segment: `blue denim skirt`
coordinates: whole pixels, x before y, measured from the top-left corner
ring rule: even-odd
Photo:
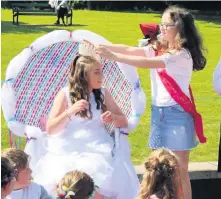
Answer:
[[[196,136],[193,117],[188,113],[184,111],[180,105],[176,105],[165,107],[160,107],[152,105],[151,108],[151,130],[149,136],[149,141],[148,146],[153,149],[166,148],[175,151],[179,151],[188,150],[197,146],[199,142]]]

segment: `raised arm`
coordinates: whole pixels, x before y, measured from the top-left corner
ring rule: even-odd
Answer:
[[[163,60],[164,56],[150,57],[150,58],[142,56],[125,55],[125,54],[116,53],[104,47],[100,47],[96,49],[96,52],[100,55],[108,59],[123,63],[134,66],[140,68],[165,68],[165,64]]]
[[[140,47],[135,47],[129,46],[122,44],[110,44],[108,45],[99,45],[100,47],[104,47],[108,49],[113,52],[118,53],[124,54],[127,55],[139,56],[143,56],[144,58],[145,54],[144,48]]]
[[[51,110],[49,117],[47,121],[46,128],[47,133],[51,135],[54,134],[55,134],[62,130],[69,122],[70,121],[66,113],[67,101],[65,95],[66,94],[62,91],[61,90],[55,98],[54,103]]]

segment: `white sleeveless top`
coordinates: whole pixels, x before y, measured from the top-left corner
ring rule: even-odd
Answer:
[[[189,88],[189,86],[191,79],[193,68],[193,62],[192,58],[190,54],[187,50],[183,49],[182,50],[176,53],[172,54],[167,53],[160,56],[165,64],[167,73],[174,79],[184,93],[189,97],[190,97]],[[169,94],[161,81],[161,80],[157,73],[157,69],[150,69],[151,84],[152,100],[152,104],[156,106],[163,106],[163,107],[167,106],[171,106],[177,104]],[[145,47],[144,46],[145,55],[148,57],[154,57],[155,55],[155,51],[151,48],[149,46]]]

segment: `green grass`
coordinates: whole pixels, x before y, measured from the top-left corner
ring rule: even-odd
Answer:
[[[39,37],[47,33],[56,29],[66,29],[72,31],[78,29],[87,29],[103,36],[110,41],[114,43],[121,43],[131,45],[137,45],[137,40],[143,37],[138,25],[140,22],[160,22],[160,15],[155,13],[129,13],[109,12],[87,11],[75,11],[73,20],[75,25],[71,27],[57,27],[52,25],[55,21],[55,17],[25,16],[20,17],[21,26],[13,26],[11,22],[12,18],[11,10],[2,10],[2,71],[1,78],[4,79],[7,66],[10,60]],[[205,46],[208,50],[207,59],[208,60],[206,68],[200,72],[194,73],[191,84],[195,95],[197,106],[204,119],[205,129],[205,133],[208,139],[208,143],[199,145],[196,149],[192,150],[191,157],[191,161],[213,161],[217,160],[220,118],[221,112],[221,99],[214,93],[212,85],[212,75],[215,67],[220,57],[221,47],[221,42],[220,38],[221,32],[221,19],[214,16],[201,16],[199,15],[196,22],[197,26],[202,34]],[[150,150],[146,148],[150,122],[150,83],[148,70],[139,70],[141,82],[148,99],[145,114],[141,117],[141,122],[137,129],[129,135],[132,149],[132,159],[135,164],[141,163],[147,156]],[[7,127],[3,117],[2,118],[2,149],[9,146],[8,142]]]

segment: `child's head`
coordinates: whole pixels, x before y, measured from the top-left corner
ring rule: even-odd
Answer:
[[[102,66],[101,62],[97,59],[92,57],[79,55],[75,58],[71,67],[70,82],[80,84],[76,86],[80,86],[84,87],[84,89],[88,90],[89,88],[94,89],[100,89],[102,85]]]
[[[95,186],[92,178],[86,174],[82,172],[76,171],[71,171],[73,172],[68,172],[62,179],[58,185],[57,194],[59,199],[87,199],[93,196],[95,190]]]
[[[175,48],[179,50],[182,48],[189,50],[193,60],[193,66],[194,70],[201,70],[205,67],[206,63],[206,60],[202,52],[203,47],[202,46],[202,40],[194,22],[194,19],[191,13],[185,9],[175,6],[171,6],[165,10],[162,17],[162,21],[160,25],[160,30],[161,34],[160,35],[161,39],[167,42]]]
[[[141,25],[140,23],[140,27],[142,32],[144,36],[144,39],[150,39],[150,41],[155,40],[157,40],[157,35],[159,35],[160,34],[159,25],[155,24],[146,24],[142,23]]]
[[[151,195],[155,194],[158,198],[169,199],[178,199],[178,195],[180,190],[179,173],[178,161],[173,153],[167,150],[163,149],[159,149],[152,152],[145,163],[145,165],[146,171],[145,171],[141,185],[140,191],[138,199],[149,199]]]
[[[13,191],[15,183],[16,171],[14,168],[13,164],[10,160],[5,157],[1,157],[1,198],[3,198],[10,194]]]
[[[70,68],[69,87],[70,95],[72,104],[82,99],[89,101],[91,92],[91,90],[94,94],[96,99],[97,107],[98,109],[102,109],[102,111],[105,111],[104,98],[104,97],[100,89],[101,89],[102,85],[102,67],[101,62],[97,59],[92,57],[79,55],[74,60]],[[89,106],[89,110],[81,111],[79,115],[82,117],[86,117],[90,118],[92,114],[92,113]]]
[[[14,164],[16,169],[17,169],[18,173],[16,177],[16,186],[21,188],[25,187],[29,185],[31,181],[30,181],[32,177],[31,178],[32,171],[29,167],[29,156],[23,151],[19,149],[10,148],[2,151],[2,156],[3,156],[11,160]]]
[[[149,44],[156,44],[154,43],[158,41],[157,37],[159,34],[159,26],[156,24],[142,24],[144,23],[140,24],[140,27],[142,32],[144,36],[144,39],[139,40],[139,45],[140,47],[145,46]]]

